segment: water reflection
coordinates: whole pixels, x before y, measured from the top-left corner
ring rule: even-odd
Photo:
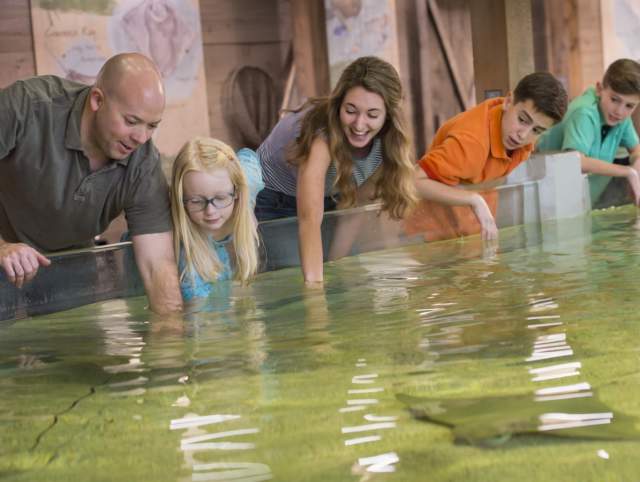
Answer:
[[[375,442],[379,442],[384,438],[381,431],[397,428],[396,421],[398,417],[394,415],[379,415],[372,413],[367,413],[359,419],[354,420],[357,425],[346,425],[341,427],[341,434],[349,436],[344,441],[345,447],[351,447],[374,443],[374,446],[367,446],[368,450],[373,451],[377,449]],[[396,472],[396,465],[400,460],[395,452],[365,457],[359,457],[352,467],[352,473],[362,476],[361,481],[369,480],[369,476],[374,473]],[[359,396],[367,394],[378,394],[382,396],[385,391],[384,387],[378,386],[359,388],[362,385],[378,384],[379,373],[355,374],[351,380],[352,385],[358,388],[349,388],[346,394]],[[345,401],[347,406],[339,409],[339,413],[358,412],[375,408],[381,402],[379,398],[349,398]],[[355,369],[367,369],[368,365],[366,358],[359,358],[355,364]]]
[[[531,353],[523,357],[532,381],[553,385],[535,389],[533,395],[511,395],[441,398],[437,396],[416,396],[400,393],[397,397],[409,407],[413,417],[450,427],[456,440],[474,444],[492,446],[505,443],[514,434],[550,432],[560,436],[614,440],[639,439],[634,419],[629,418],[598,400],[591,384],[585,381],[559,385],[552,382],[581,375],[582,361],[569,361],[562,363],[560,359],[575,358],[574,348],[568,343],[569,333],[579,336],[584,329],[578,322],[584,315],[574,316],[581,300],[595,281],[604,275],[609,280],[616,277],[611,267],[622,269],[623,265],[610,237],[604,237],[605,245],[599,245],[601,233],[598,229],[593,239],[590,234],[573,239],[566,239],[558,233],[575,228],[580,232],[586,225],[582,222],[563,226],[543,227],[545,242],[522,253],[512,252],[503,253],[491,259],[495,270],[469,270],[471,264],[480,267],[479,263],[465,263],[466,275],[459,278],[467,282],[472,275],[479,280],[491,279],[494,287],[503,281],[506,267],[513,290],[507,293],[508,298],[494,297],[495,305],[487,310],[487,299],[470,297],[463,283],[455,285],[462,267],[456,266],[450,276],[454,286],[424,298],[429,302],[418,310],[425,333],[419,345],[427,357],[422,366],[428,368],[428,385],[431,389],[446,388],[441,374],[451,373],[459,379],[470,379],[453,370],[457,367],[470,369],[472,359],[480,363],[496,353],[515,354],[527,346],[520,341],[530,339]],[[526,388],[526,383],[519,382],[516,363],[499,366],[504,382],[514,387]],[[494,382],[497,372],[477,373],[476,385],[484,386],[493,392],[500,391]],[[606,251],[611,253],[606,259],[607,271],[594,267]],[[527,251],[536,255],[536,271],[532,270],[527,259]],[[541,253],[555,258],[553,263],[545,264]],[[462,300],[446,305],[433,303],[437,299],[441,301]],[[516,271],[529,273],[526,279],[516,277]],[[495,293],[506,293],[501,286]],[[550,296],[547,291],[554,291],[557,296]],[[485,318],[495,313],[490,322]],[[598,280],[599,291],[604,288]]]
[[[636,213],[595,215],[591,234],[576,241],[562,239],[569,227],[501,233],[500,249],[484,258],[481,243],[471,240],[394,249],[328,264],[324,289],[304,290],[297,269],[263,274],[251,287],[221,286],[227,292],[191,307],[184,318],[153,318],[144,308],[144,300],[120,300],[37,319],[23,320],[3,329],[0,338],[0,404],[2,411],[0,473],[16,474],[16,480],[90,480],[99,465],[115,479],[145,481],[228,480],[425,480],[458,480],[467,473],[470,480],[511,480],[518,465],[535,466],[535,477],[559,481],[570,471],[576,480],[633,479],[636,473],[638,398],[637,309],[640,250],[634,228]],[[539,234],[543,243],[523,248],[517,243]],[[606,474],[588,461],[609,458]],[[451,442],[501,448],[492,452]]]

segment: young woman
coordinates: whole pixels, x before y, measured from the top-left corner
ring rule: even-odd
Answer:
[[[289,114],[280,121],[258,150],[266,187],[257,197],[256,214],[260,221],[298,215],[300,255],[305,283],[323,282],[323,253],[320,227],[325,210],[351,207],[374,200],[381,200],[383,209],[394,219],[402,218],[416,203],[413,158],[401,111],[402,87],[396,70],[388,63],[376,57],[363,57],[356,60],[345,69],[329,97],[311,99],[299,110]]]
[[[258,241],[257,226],[253,210],[257,193],[264,186],[258,159],[251,149],[242,149],[236,154],[226,143],[210,138],[195,138],[184,145],[174,162],[171,187],[171,208],[173,220],[175,250],[177,254],[181,289],[184,300],[188,301],[195,297],[207,297],[216,281],[234,278],[245,283],[255,275],[258,265]]]

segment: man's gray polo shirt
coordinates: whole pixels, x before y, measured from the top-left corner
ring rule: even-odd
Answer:
[[[80,122],[83,109],[90,87],[52,76],[42,76],[16,82],[0,92],[0,234],[5,241],[26,243],[42,251],[51,251],[87,245],[94,236],[104,231],[111,220],[124,210],[131,236],[170,231],[171,225],[167,184],[161,169],[158,151],[150,140],[125,159],[111,162],[96,172],[90,172],[89,160],[82,151],[80,135]]]

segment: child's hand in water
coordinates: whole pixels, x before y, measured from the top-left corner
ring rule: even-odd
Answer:
[[[629,173],[628,171],[627,179],[631,188],[633,198],[635,206],[640,206],[640,175],[637,170],[633,168],[629,168]]]
[[[476,217],[481,226],[482,240],[494,240],[498,238],[498,229],[492,214],[486,202],[482,196],[478,194],[474,194],[471,206]]]

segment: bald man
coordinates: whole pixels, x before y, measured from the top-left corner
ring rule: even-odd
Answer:
[[[87,86],[53,76],[42,76],[16,82],[0,92],[0,240],[0,265],[9,280],[19,288],[35,276],[39,268],[48,266],[51,261],[41,253],[91,245],[94,237],[102,232],[120,212],[125,211],[136,260],[152,310],[159,313],[178,311],[182,305],[172,244],[171,225],[167,184],[161,170],[159,154],[150,137],[161,120],[166,105],[161,77],[153,63],[143,55],[130,53],[117,55],[108,60],[99,73],[94,86]]]

